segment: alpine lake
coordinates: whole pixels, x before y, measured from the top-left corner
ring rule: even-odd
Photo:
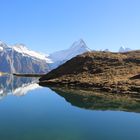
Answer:
[[[41,87],[38,83],[38,79],[34,78],[16,77],[10,75],[0,76],[0,140],[140,140],[140,98],[106,93],[102,93],[93,91],[89,91],[85,89],[76,89],[52,87]]]

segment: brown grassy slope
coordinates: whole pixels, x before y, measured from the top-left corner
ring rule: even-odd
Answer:
[[[46,75],[39,79],[44,84],[61,85],[74,86],[85,87],[94,88],[98,88],[98,89],[110,92],[127,93],[139,93],[140,91],[140,51],[131,51],[133,52],[122,53],[100,52],[91,52],[85,53],[74,58],[70,60],[56,69],[52,71]]]

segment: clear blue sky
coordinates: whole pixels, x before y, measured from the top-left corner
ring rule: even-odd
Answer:
[[[41,52],[48,53],[59,50],[67,48],[76,40],[83,38],[83,39],[91,49],[98,49],[98,50],[107,48],[115,52],[121,46],[129,47],[133,49],[140,49],[140,0],[0,0],[0,40],[1,40],[9,44],[22,43],[26,44],[30,49],[36,50]]]

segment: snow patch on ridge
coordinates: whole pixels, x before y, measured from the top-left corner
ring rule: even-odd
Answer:
[[[3,47],[0,47],[0,52],[2,52],[4,50]]]
[[[44,60],[48,63],[52,63],[52,62],[48,57],[47,55],[43,54],[30,50],[26,47],[24,46],[26,45],[21,44],[17,44],[13,46],[10,46],[16,51],[22,54],[22,55],[29,56],[42,60]]]

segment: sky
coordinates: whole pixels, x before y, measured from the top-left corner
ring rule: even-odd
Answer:
[[[103,50],[107,48],[112,51],[117,51],[121,46],[128,47],[132,49],[140,49],[140,0],[0,0],[0,40],[10,45],[18,43],[22,43],[26,45],[30,49],[45,53],[51,53],[60,50],[69,48],[73,42],[80,39],[84,40],[89,48],[96,50]]]

